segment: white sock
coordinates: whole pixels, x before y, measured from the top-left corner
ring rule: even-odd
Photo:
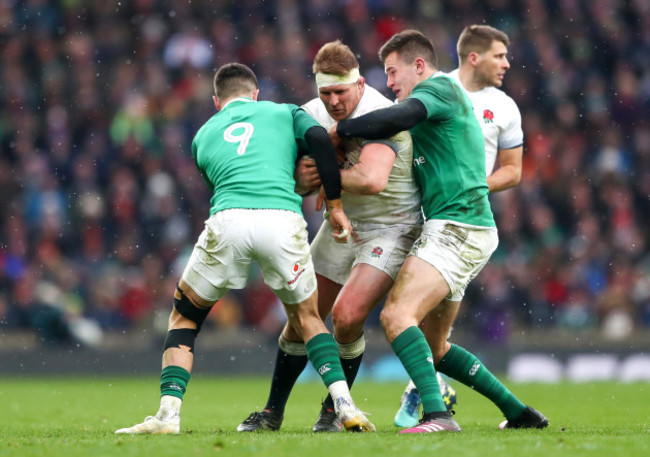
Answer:
[[[160,408],[157,417],[162,420],[176,415],[180,415],[180,411],[182,403],[181,399],[177,397],[169,395],[162,395],[160,402]]]
[[[333,400],[335,405],[337,404],[337,399],[342,397],[351,405],[355,405],[351,397],[348,386],[346,381],[338,381],[329,385],[328,390]]]

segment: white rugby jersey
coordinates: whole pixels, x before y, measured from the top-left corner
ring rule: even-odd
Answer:
[[[486,163],[486,176],[492,174],[497,157],[497,152],[501,149],[510,149],[523,145],[523,135],[520,112],[514,100],[501,90],[491,86],[475,92],[465,91],[473,105],[475,114],[482,128],[485,141]],[[458,68],[448,74],[464,89],[459,77]]]
[[[396,158],[385,189],[380,193],[373,195],[357,195],[343,191],[342,198],[344,210],[354,228],[360,231],[371,230],[388,226],[422,224],[422,217],[420,209],[421,199],[420,191],[414,180],[412,163],[413,157],[412,141],[408,130],[386,139],[397,147]],[[366,84],[363,96],[349,118],[354,118],[383,107],[390,107],[393,103],[373,88]],[[327,129],[336,122],[328,113],[320,98],[315,98],[301,107]],[[346,159],[342,167],[348,169],[358,162],[364,140],[357,138],[343,139],[343,146],[346,152]]]

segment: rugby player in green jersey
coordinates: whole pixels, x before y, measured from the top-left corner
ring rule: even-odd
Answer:
[[[460,66],[449,74],[465,91],[473,105],[474,113],[481,126],[484,136],[487,182],[490,193],[500,192],[517,185],[520,181],[522,172],[523,134],[519,109],[513,99],[500,89],[503,83],[503,79],[510,66],[507,55],[510,41],[505,33],[487,25],[469,25],[464,28],[456,44]],[[402,427],[416,426],[419,420],[420,397],[413,383],[409,382],[402,396],[400,407],[395,416],[395,425]],[[430,314],[419,326],[428,339]],[[452,387],[448,387],[442,398],[454,398],[455,394]],[[433,320],[434,347],[437,336],[435,320]],[[449,401],[445,401],[449,409]]]
[[[505,427],[544,427],[549,423],[542,414],[522,403],[472,354],[461,347],[448,343],[448,336],[467,285],[481,270],[497,247],[498,237],[488,198],[488,186],[486,181],[484,140],[471,103],[461,87],[450,78],[437,70],[437,59],[432,43],[420,31],[408,30],[395,35],[382,46],[379,53],[387,74],[387,83],[401,103],[356,118],[343,120],[329,129],[333,139],[356,137],[371,139],[382,137],[404,130],[410,130],[414,146],[413,163],[416,180],[421,187],[423,212],[426,219],[421,236],[415,243],[399,273],[380,316],[381,323],[389,342],[419,391],[423,406],[423,417],[419,424],[400,433],[421,433],[462,430],[445,407],[435,375],[437,370],[473,388],[494,402],[506,417]],[[430,312],[433,316],[437,338],[430,336],[431,349],[418,325]]]
[[[234,63],[222,66],[215,75],[213,100],[218,112],[200,128],[192,143],[192,152],[198,168],[212,193],[210,215],[196,244],[176,290],[162,360],[160,407],[156,415],[147,417],[142,423],[115,431],[122,434],[180,433],[180,409],[192,368],[195,339],[212,306],[231,289],[240,289],[246,286],[251,262],[258,262],[266,283],[284,304],[289,323],[304,340],[307,354],[332,396],[336,413],[347,431],[374,431],[374,426],[353,403],[339,358],[337,345],[319,316],[317,304],[317,285],[308,242],[307,225],[301,211],[301,199],[295,192],[294,170],[299,148],[315,159],[325,190],[333,237],[340,242],[348,242],[352,227],[340,204],[341,180],[334,149],[325,129],[298,106],[257,100],[259,91],[256,75],[245,65]]]

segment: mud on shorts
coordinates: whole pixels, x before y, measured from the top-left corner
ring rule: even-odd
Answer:
[[[471,280],[481,271],[498,245],[498,236],[496,228],[462,226],[450,221],[436,220],[429,220],[424,224],[421,236],[414,244],[409,254],[417,257],[432,265],[440,272],[450,288],[450,293],[445,299],[453,301],[460,301],[463,297],[466,289]]]
[[[215,213],[205,223],[205,227],[196,244],[182,276],[183,280],[201,297],[209,301],[218,301],[229,289],[243,289],[247,284],[251,261],[256,261],[260,267],[265,282],[284,304],[296,304],[310,297],[316,289],[315,273],[311,259],[306,222],[300,214],[291,211],[266,209],[229,209]]]
[[[414,242],[420,234],[421,226],[417,225],[407,226],[389,226],[366,231],[355,231],[358,241],[350,237],[349,243],[337,243],[332,236],[333,231],[329,221],[325,220],[312,242],[311,251],[316,273],[325,277],[339,284],[344,284],[348,278],[353,267],[360,263],[368,264],[386,273],[394,280]]]

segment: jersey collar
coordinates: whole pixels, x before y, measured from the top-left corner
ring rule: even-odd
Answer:
[[[247,97],[238,97],[231,100],[222,107],[221,110],[222,111],[233,102],[254,102],[256,101],[252,99]]]

